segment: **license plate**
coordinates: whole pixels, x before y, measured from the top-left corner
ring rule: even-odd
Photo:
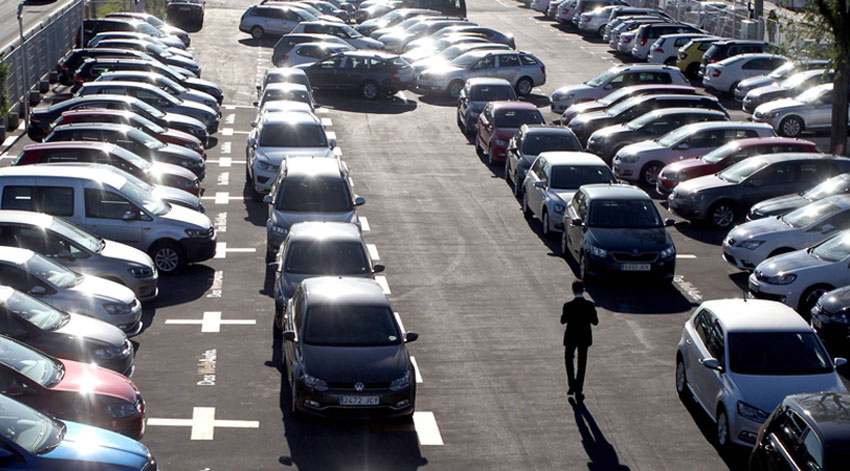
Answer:
[[[342,396],[339,401],[341,406],[370,406],[379,404],[379,396]]]
[[[650,271],[650,264],[621,264],[621,271]]]

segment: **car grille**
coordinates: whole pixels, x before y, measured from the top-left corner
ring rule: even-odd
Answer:
[[[328,382],[329,388],[336,389],[347,389],[354,390],[356,382]],[[364,382],[364,389],[386,389],[390,387],[390,382]]]
[[[750,293],[754,298],[764,300],[768,300],[780,302],[783,302],[785,297],[781,295],[772,294],[761,292],[756,292],[750,291]]]
[[[614,260],[621,263],[638,262],[654,262],[658,257],[658,252],[647,252],[635,254],[636,253],[622,252],[613,252],[613,256]]]

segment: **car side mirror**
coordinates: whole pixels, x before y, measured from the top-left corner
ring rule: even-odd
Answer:
[[[681,143],[674,148],[677,150],[685,150],[689,149],[689,145],[686,143]]]
[[[247,141],[248,146],[252,148],[256,148],[256,139],[252,137],[249,137]]]
[[[282,335],[284,340],[292,342],[296,342],[296,336],[294,331],[284,331]]]
[[[846,359],[842,357],[836,357],[834,360],[834,367],[839,368],[847,364],[847,359]]]
[[[539,180],[534,182],[534,187],[537,188],[546,188],[547,184],[547,182],[543,180]]]
[[[372,272],[375,273],[379,273],[384,271],[385,270],[385,266],[382,264],[374,264],[373,267]]]
[[[665,219],[664,224],[666,227],[670,227],[675,225],[675,220],[673,219]]]
[[[573,226],[580,226],[584,223],[583,222],[581,218],[573,218],[570,220],[570,224]]]
[[[414,332],[406,332],[404,338],[404,342],[409,343],[415,341],[419,338],[419,334]]]
[[[706,368],[720,372],[724,372],[724,368],[720,365],[717,359],[713,358],[708,358],[700,361],[700,363]]]
[[[264,203],[268,204],[272,204],[273,202],[273,200],[272,195],[264,195],[263,200]]]
[[[122,215],[122,219],[125,221],[132,221],[138,219],[138,212],[136,211],[128,210]]]
[[[354,200],[354,205],[356,206],[360,206],[364,204],[365,204],[366,200],[365,198],[361,196],[357,196]]]
[[[337,145],[337,141],[334,137],[334,139],[330,139],[329,143],[329,147],[332,149],[335,149]]]
[[[253,104],[254,107],[259,107],[259,101],[254,101]]]
[[[37,286],[33,286],[29,291],[29,294],[37,296],[46,294],[47,292],[46,288],[40,285],[35,285]]]

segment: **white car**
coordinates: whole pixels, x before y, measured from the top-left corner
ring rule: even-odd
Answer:
[[[831,238],[809,248],[771,257],[758,265],[748,279],[749,296],[756,298],[777,300],[797,310],[806,317],[822,294],[835,288],[850,285],[850,231],[846,230]]]
[[[289,101],[297,101],[307,104],[315,109],[315,103],[312,95],[312,91],[304,85],[295,83],[285,82],[283,83],[273,83],[266,86],[263,90],[259,101],[254,102],[254,106],[262,108],[267,102],[284,100]]]
[[[688,86],[689,82],[677,67],[649,64],[620,64],[612,67],[590,80],[578,85],[558,88],[552,95],[550,99],[552,112],[561,113],[574,104],[586,101],[597,100],[606,96],[610,93],[624,87],[638,85],[663,84]]]
[[[695,38],[711,37],[705,34],[689,33],[678,33],[660,36],[651,46],[647,58],[647,62],[651,64],[662,64],[674,66],[677,64],[679,48],[685,45]]]
[[[776,302],[757,300],[723,299],[703,302],[685,324],[676,354],[675,385],[681,398],[691,395],[715,423],[715,441],[721,448],[728,449],[732,444],[750,447],[755,443],[760,426],[787,395],[804,392],[823,391],[846,392],[845,388],[835,369],[847,362],[838,358],[833,360],[812,328],[792,310]]]
[[[76,273],[30,250],[12,247],[0,247],[0,285],[6,285],[35,297],[62,311],[79,313],[102,320],[118,327],[129,336],[137,334],[141,331],[141,304],[132,290],[118,283],[95,276]]]
[[[571,24],[573,16],[577,13],[577,9],[579,0],[565,0],[559,4],[556,10],[553,15],[556,21],[562,24]]]
[[[589,12],[581,13],[578,25],[578,29],[583,32],[594,32],[601,36],[603,35],[604,29],[609,20],[612,11],[623,7],[620,5],[609,5],[607,6],[601,7]]]
[[[748,138],[776,136],[772,127],[763,124],[737,121],[709,121],[682,126],[654,140],[647,140],[628,145],[620,149],[613,158],[613,169],[618,178],[636,182],[655,187],[658,174],[664,166],[678,160],[699,157],[733,140]]]
[[[616,183],[616,180],[605,162],[597,156],[583,152],[556,152],[541,152],[528,171],[523,182],[522,205],[525,214],[531,214],[542,221],[544,236],[550,237],[564,230],[563,217],[566,208],[581,185],[600,183]]]
[[[723,257],[728,263],[742,270],[752,270],[766,259],[780,254],[802,249],[815,245],[832,236],[837,232],[850,228],[850,195],[842,194],[828,197],[808,204],[779,217],[768,217],[747,222],[732,229],[722,243]]]
[[[830,66],[829,61],[821,60],[811,60],[807,61],[789,61],[776,69],[765,75],[760,75],[746,79],[740,82],[733,92],[734,98],[738,101],[743,101],[747,94],[754,89],[767,86],[776,85],[790,78],[795,75],[814,69],[824,69]]]
[[[549,5],[552,0],[533,0],[531,3],[530,8],[535,11],[540,12],[545,14],[549,7]]]
[[[757,54],[742,54],[729,57],[721,61],[707,65],[703,77],[703,84],[706,90],[727,94],[733,93],[739,82],[745,79],[765,74],[785,64],[789,59],[783,56],[772,54],[755,53]]]
[[[320,42],[316,43],[303,43],[296,45],[285,55],[281,64],[282,67],[292,67],[299,64],[311,64],[318,61],[340,52],[355,50],[355,48],[347,44],[343,45],[326,42]]]

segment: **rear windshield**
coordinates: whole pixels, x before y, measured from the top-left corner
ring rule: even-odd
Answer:
[[[328,143],[324,129],[322,126],[315,124],[291,125],[287,124],[267,124],[262,129],[260,133],[260,145],[268,147],[327,147]]]
[[[485,86],[476,86],[472,88],[469,95],[469,99],[472,101],[485,101],[516,100],[516,95],[513,89],[510,85],[487,85]]]
[[[581,166],[565,165],[553,166],[550,183],[550,187],[554,189],[573,190],[577,190],[580,186],[588,184],[607,183],[612,183],[617,181],[607,166],[593,166],[585,165]]]
[[[542,152],[553,151],[581,151],[582,149],[579,141],[574,134],[563,132],[549,134],[539,133],[534,133],[527,135],[524,141],[522,152],[524,154],[536,156]]]
[[[350,211],[354,208],[348,186],[342,180],[305,179],[291,180],[283,180],[276,202],[276,209],[283,211],[304,212],[341,212]]]
[[[287,254],[284,266],[287,273],[309,275],[355,275],[369,273],[370,267],[362,244],[354,242],[341,243],[320,241],[292,242],[287,249]]]
[[[821,343],[813,332],[733,332],[728,334],[729,340],[729,349],[730,371],[741,374],[762,375],[801,375],[829,373],[833,371],[832,361]]]
[[[524,124],[543,124],[544,122],[542,115],[538,110],[500,110],[496,112],[494,123],[497,127],[504,128],[518,128]]]

